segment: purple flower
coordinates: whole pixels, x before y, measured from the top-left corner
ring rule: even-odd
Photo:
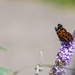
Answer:
[[[72,42],[66,43],[68,42],[63,42],[62,41],[61,46],[57,54],[57,55],[56,59],[55,64],[51,70],[50,73],[50,75],[65,75],[66,71],[67,68],[70,63],[70,62],[72,59],[73,53],[74,55],[74,51],[75,47],[74,49],[75,39],[75,32],[74,30],[73,35],[74,41]]]

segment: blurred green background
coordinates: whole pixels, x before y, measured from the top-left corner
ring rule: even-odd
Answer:
[[[61,7],[70,7],[74,8],[75,6],[75,0],[38,0],[43,2],[46,3],[51,3]]]
[[[33,2],[39,2],[47,4],[52,4],[62,7],[70,7],[74,8],[75,6],[75,0],[3,0],[4,1],[11,1],[24,2],[28,1]],[[1,2],[2,0],[0,0]]]

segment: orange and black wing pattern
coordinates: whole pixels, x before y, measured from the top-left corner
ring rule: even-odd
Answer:
[[[63,26],[60,24],[59,23],[57,27],[55,27],[55,30],[57,34],[60,41],[65,42],[73,42],[73,40],[74,40],[72,35],[68,32],[67,31],[64,27],[63,29]]]

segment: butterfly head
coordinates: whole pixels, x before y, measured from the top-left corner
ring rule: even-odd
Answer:
[[[55,31],[58,32],[62,29],[63,29],[63,26],[60,24],[58,24],[56,28],[55,26]]]

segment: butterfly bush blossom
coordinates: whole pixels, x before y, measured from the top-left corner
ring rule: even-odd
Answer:
[[[65,75],[66,71],[67,68],[70,63],[71,60],[74,53],[75,47],[74,49],[75,39],[75,32],[74,30],[73,35],[74,41],[69,43],[65,42],[63,42],[62,41],[61,46],[57,54],[57,55],[56,59],[55,64],[50,71],[50,75]]]

